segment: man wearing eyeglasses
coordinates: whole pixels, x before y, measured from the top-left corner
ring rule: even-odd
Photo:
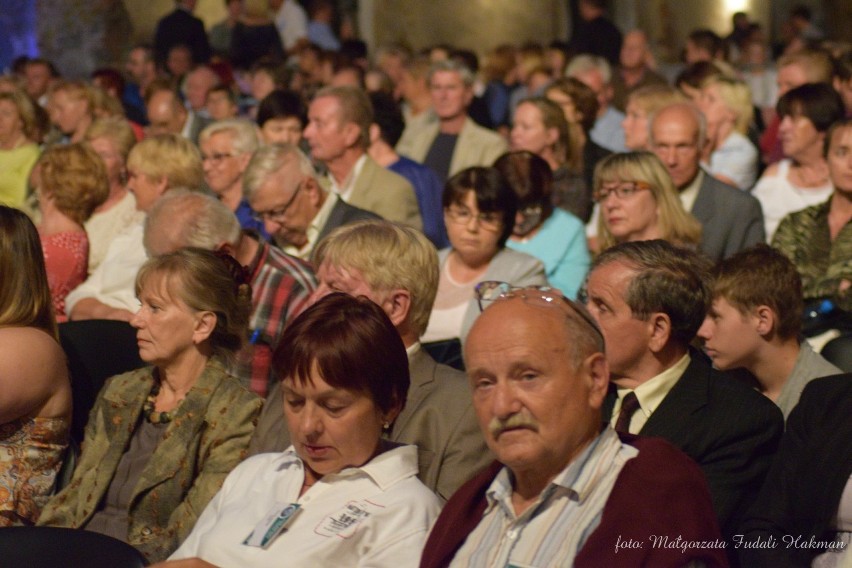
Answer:
[[[337,227],[361,220],[380,218],[375,214],[348,204],[333,192],[325,191],[313,166],[308,158],[293,145],[270,145],[259,148],[252,157],[246,169],[244,183],[247,198],[254,212],[255,221],[262,225],[278,246],[291,255],[308,260],[316,243]]]
[[[702,225],[702,235],[701,250],[714,261],[718,261],[759,242],[766,242],[761,205],[754,196],[716,179],[700,167],[701,154],[706,144],[706,121],[702,113],[692,103],[675,103],[658,111],[649,122],[649,145],[665,165],[680,195],[683,205]]]
[[[261,239],[252,231],[241,230],[235,215],[219,200],[206,194],[174,191],[161,198],[152,208],[145,222],[144,243],[146,251],[151,257],[175,251],[182,247],[193,246],[229,254],[247,269],[252,289],[252,311],[250,316],[248,341],[243,345],[229,371],[249,389],[263,398],[277,378],[271,365],[272,352],[277,345],[286,325],[310,305],[310,297],[318,285],[313,271],[307,263],[284,253]]]
[[[760,488],[783,431],[783,415],[772,402],[750,387],[712,368],[708,358],[690,345],[703,321],[710,302],[709,262],[698,252],[676,247],[662,240],[618,244],[602,253],[594,261],[587,283],[587,305],[603,332],[607,346],[606,356],[614,385],[604,405],[604,418],[617,430],[639,435],[664,437],[694,459],[704,472],[709,485],[719,523],[727,539],[736,533],[740,520]]]
[[[465,361],[476,414],[487,444],[499,460],[456,492],[444,508],[425,546],[420,568],[498,566],[640,566],[688,565],[692,560],[708,566],[724,566],[724,553],[707,486],[697,466],[684,454],[664,441],[620,437],[614,430],[601,424],[601,409],[610,382],[602,333],[584,309],[550,288],[512,288],[506,283],[485,281],[476,288],[482,312],[465,343]],[[679,538],[695,547],[685,550],[668,548],[663,544]]]

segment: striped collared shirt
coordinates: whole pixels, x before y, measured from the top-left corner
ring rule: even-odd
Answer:
[[[488,504],[478,525],[470,534],[452,562],[450,567],[497,567],[516,566],[535,567],[570,566],[588,537],[598,527],[604,506],[624,464],[638,454],[638,450],[622,443],[612,429],[606,428],[583,452],[555,477],[535,502],[520,515],[516,516],[511,502],[512,492],[512,475],[506,467],[501,470],[486,492]]]

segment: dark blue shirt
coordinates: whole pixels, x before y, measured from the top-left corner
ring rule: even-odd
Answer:
[[[406,178],[414,187],[423,222],[423,232],[435,245],[439,249],[449,246],[449,242],[444,221],[441,201],[442,197],[442,185],[438,177],[432,169],[401,155],[398,161],[390,165],[387,169]]]

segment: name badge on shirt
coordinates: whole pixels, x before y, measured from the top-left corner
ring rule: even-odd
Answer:
[[[250,546],[266,549],[277,536],[280,535],[287,526],[293,519],[302,505],[295,503],[285,503],[277,502],[269,514],[261,520],[252,532],[245,540],[243,544]]]
[[[343,509],[334,514],[328,516],[319,524],[315,530],[316,534],[327,537],[336,536],[343,538],[349,538],[354,534],[355,530],[366,518],[370,516],[370,509],[376,505],[364,500],[348,502]]]

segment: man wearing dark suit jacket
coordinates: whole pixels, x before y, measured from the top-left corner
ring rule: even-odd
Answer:
[[[313,255],[320,283],[315,299],[335,291],[366,296],[383,308],[398,331],[408,352],[411,383],[403,411],[385,435],[390,441],[417,445],[420,480],[445,500],[466,481],[488,465],[493,459],[485,444],[474,413],[471,395],[464,374],[436,362],[420,347],[419,338],[426,327],[437,290],[439,274],[438,261],[434,247],[422,233],[408,227],[384,221],[366,221],[338,228],[318,245]],[[269,396],[271,402],[265,406],[249,449],[250,453],[281,451],[290,443],[284,420],[280,386],[276,385]]]
[[[684,206],[703,226],[701,250],[713,260],[720,260],[754,244],[765,241],[765,235],[762,210],[756,198],[749,194],[714,178],[700,167],[702,150],[706,144],[706,122],[702,113],[691,103],[676,103],[660,110],[653,117],[650,129],[650,143],[653,150],[666,166],[675,185],[679,191]]]
[[[257,218],[262,220],[265,229],[275,243],[287,253],[309,261],[314,246],[335,228],[360,220],[379,219],[374,213],[347,204],[335,194],[327,192],[322,187],[317,173],[310,161],[302,152],[292,145],[261,146],[253,155],[244,175],[244,190],[248,201]]]
[[[210,58],[212,53],[203,22],[192,14],[198,0],[176,0],[176,9],[158,22],[155,34],[155,49],[156,61],[161,67],[165,67],[166,58],[169,51],[173,46],[180,44],[186,45],[190,49],[194,63],[206,63]]]
[[[622,432],[665,438],[695,460],[706,476],[723,534],[727,539],[735,534],[741,517],[760,487],[783,432],[783,419],[780,411],[770,400],[751,388],[713,369],[704,355],[689,346],[704,318],[710,300],[709,262],[697,252],[681,249],[661,240],[623,243],[607,250],[596,259],[587,283],[588,307],[604,332],[612,381],[615,385],[604,409],[605,419]]]

